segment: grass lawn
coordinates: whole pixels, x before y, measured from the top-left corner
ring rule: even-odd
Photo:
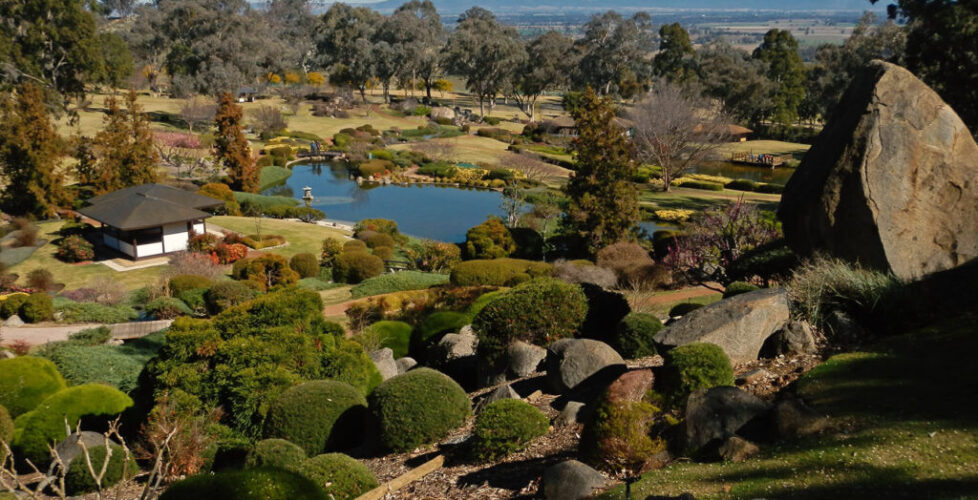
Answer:
[[[667,316],[670,309],[680,303],[694,303],[706,305],[719,301],[722,297],[722,293],[718,292],[714,294],[700,296],[696,297],[683,298],[680,296],[688,291],[686,290],[677,290],[657,293],[653,296],[655,303],[642,307],[642,312],[652,314],[658,317],[663,317]],[[673,299],[668,298],[672,295],[677,297]]]
[[[121,287],[127,290],[134,290],[154,282],[167,266],[159,266],[122,272],[117,272],[99,263],[89,263],[71,264],[60,261],[54,255],[58,248],[52,242],[60,237],[57,233],[63,224],[61,221],[39,223],[40,232],[39,237],[50,242],[36,250],[29,258],[17,265],[12,267],[10,271],[19,275],[21,283],[25,283],[26,275],[34,269],[46,269],[51,272],[56,282],[64,283],[66,291],[86,286],[95,276],[110,275]]]
[[[682,209],[703,210],[737,201],[742,197],[746,202],[755,203],[763,210],[776,210],[782,195],[749,192],[730,190],[714,191],[677,187],[673,187],[670,192],[663,192],[653,189],[646,188],[641,190],[639,194],[640,205],[653,209]]]
[[[262,218],[262,233],[283,236],[289,244],[284,247],[270,250],[270,252],[289,257],[299,253],[311,253],[318,256],[321,252],[323,240],[328,237],[343,239],[349,235],[348,233],[337,229],[308,223],[285,220]],[[216,226],[233,231],[245,234],[255,234],[255,218],[246,217],[215,216],[207,220],[208,226]]]
[[[284,183],[292,174],[291,169],[278,166],[266,166],[261,169],[260,173],[259,188],[259,192]]]
[[[670,496],[690,492],[698,499],[780,498],[789,499],[859,498],[874,499],[949,499],[978,498],[978,401],[975,397],[978,375],[971,364],[978,349],[978,318],[974,315],[948,319],[937,325],[886,340],[858,352],[836,355],[801,378],[797,385],[799,395],[817,411],[833,418],[836,431],[807,439],[763,447],[760,457],[741,463],[699,464],[681,461],[663,469],[647,473],[635,487],[633,499],[654,495]],[[623,498],[620,486],[600,498]]]
[[[749,140],[751,141],[726,143],[717,148],[716,153],[728,159],[731,153],[738,152],[761,154],[784,155],[789,155],[799,160],[807,153],[811,146],[807,144],[795,143],[771,140]]]

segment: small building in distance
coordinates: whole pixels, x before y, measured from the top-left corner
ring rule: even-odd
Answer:
[[[731,142],[746,142],[754,131],[745,127],[733,124],[727,125],[727,134]]]
[[[223,201],[160,184],[144,184],[123,189],[92,198],[88,206],[78,210],[80,214],[101,224],[101,235],[104,245],[135,259],[157,256],[186,250],[191,233],[202,234],[206,232],[205,219],[212,215],[202,210],[223,206]]]

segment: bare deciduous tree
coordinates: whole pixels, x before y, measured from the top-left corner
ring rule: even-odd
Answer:
[[[670,191],[672,181],[708,157],[717,146],[728,138],[728,123],[724,116],[712,109],[708,102],[700,97],[685,95],[680,87],[664,81],[659,83],[629,112],[629,117],[634,123],[634,139],[636,153],[642,162],[661,166],[665,190]]]
[[[252,128],[259,133],[275,133],[284,130],[287,126],[287,122],[280,109],[274,106],[263,105],[256,109],[250,112]]]
[[[216,105],[210,100],[202,97],[196,96],[186,100],[180,109],[180,115],[188,127],[191,134],[195,126],[200,125],[206,126],[213,122],[216,110]]]

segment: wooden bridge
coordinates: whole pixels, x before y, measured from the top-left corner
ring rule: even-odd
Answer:
[[[297,159],[304,160],[323,160],[328,161],[341,160],[346,158],[346,154],[338,151],[318,151],[314,152],[310,151],[301,151],[296,154]]]
[[[773,168],[783,165],[786,157],[779,155],[744,153],[736,153],[736,152],[731,155],[731,162],[737,164],[742,164],[754,166],[765,166]]]
[[[385,260],[384,263],[386,272],[391,273],[410,269],[412,264],[411,262],[404,260]]]

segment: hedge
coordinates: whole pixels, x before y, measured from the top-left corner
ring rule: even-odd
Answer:
[[[549,428],[549,419],[535,407],[521,400],[513,399],[504,399],[490,404],[481,411],[476,418],[473,434],[473,453],[476,458],[486,461],[490,461],[524,449],[528,446],[533,439],[546,434]]]
[[[246,463],[246,468],[273,467],[287,469],[291,469],[299,465],[299,464],[308,457],[302,448],[291,442],[284,439],[273,438],[262,440],[256,443],[254,448],[248,456]]]
[[[424,289],[449,283],[449,276],[442,274],[414,271],[401,271],[394,273],[381,275],[364,280],[352,288],[350,294],[355,298],[365,297],[401,291]]]
[[[351,500],[356,498],[379,485],[377,479],[367,467],[349,456],[338,453],[331,453],[317,456],[306,460],[297,467],[297,472],[323,488],[327,495],[334,500]]]
[[[380,424],[380,439],[384,446],[395,452],[410,451],[422,445],[434,442],[445,437],[450,431],[462,425],[471,413],[470,402],[466,393],[458,384],[446,375],[428,368],[418,368],[383,382],[369,397],[369,408]]]
[[[131,406],[134,402],[127,395],[116,389],[100,384],[85,384],[64,389],[48,397],[34,409],[17,417],[14,423],[17,429],[14,441],[14,447],[19,455],[34,462],[36,465],[49,463],[48,445],[53,442],[60,442],[67,436],[66,427],[74,429],[81,417],[99,416],[109,418],[119,414]]]
[[[313,481],[297,473],[275,468],[260,468],[235,471],[229,471],[211,475],[198,475],[173,483],[165,490],[158,500],[329,500],[322,488]]]
[[[124,448],[117,445],[111,445],[112,454],[108,459],[108,463],[101,481],[102,489],[108,488],[116,484],[125,477],[130,479],[140,471],[136,462],[131,456],[127,464]],[[68,472],[64,477],[66,493],[73,496],[96,491],[98,488],[88,468],[88,462],[83,454],[79,454],[69,464]],[[89,459],[96,474],[100,473],[106,462],[107,449],[105,444],[88,449]]]
[[[487,260],[471,260],[460,263],[453,268],[450,277],[451,283],[457,286],[471,286],[475,285],[504,286],[512,285],[514,280],[535,278],[550,275],[552,271],[552,266],[546,263],[526,260],[506,258]]]
[[[0,405],[8,410],[12,418],[16,418],[21,415],[32,410],[48,397],[66,388],[67,384],[54,363],[46,359],[32,356],[22,356],[14,358],[0,360]]]
[[[279,438],[287,440],[298,446],[309,456],[355,444],[355,440],[361,437],[363,426],[362,420],[366,409],[366,400],[361,392],[349,384],[330,380],[319,380],[308,382],[290,388],[272,402],[265,422],[264,433],[265,438]]]

